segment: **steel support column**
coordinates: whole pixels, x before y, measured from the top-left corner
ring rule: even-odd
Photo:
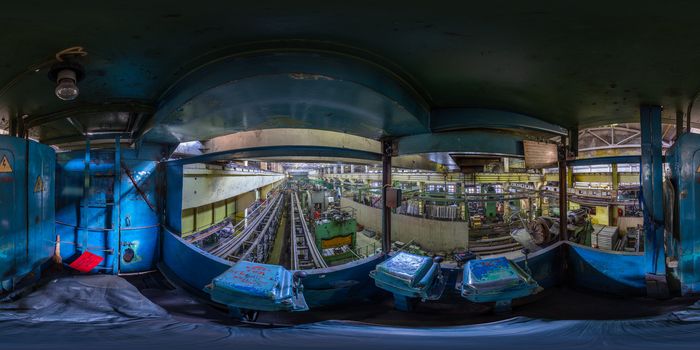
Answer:
[[[661,106],[641,106],[640,111],[641,137],[641,182],[643,199],[645,240],[644,248],[645,252],[645,260],[647,292],[649,296],[662,297],[668,294],[666,279],[664,240],[664,220],[662,187],[663,181]]]
[[[611,176],[612,192],[611,196],[613,201],[616,201],[619,189],[619,185],[620,179],[619,181],[618,165],[616,164],[611,164]]]
[[[568,203],[567,188],[567,181],[568,183],[567,175],[566,152],[566,137],[562,136],[561,141],[561,145],[558,150],[559,180],[559,204],[560,240],[568,241],[567,220]]]
[[[382,248],[384,253],[389,253],[391,248],[391,209],[387,205],[387,191],[391,183],[391,173],[392,147],[392,142],[384,139],[382,142]]]
[[[569,150],[573,158],[574,157],[578,157],[579,149],[579,131],[578,127],[574,128],[569,129],[569,143],[570,145]]]

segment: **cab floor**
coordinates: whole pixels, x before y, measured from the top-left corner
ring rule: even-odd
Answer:
[[[305,312],[292,313],[280,312],[261,312],[257,320],[258,324],[281,325],[294,325],[332,320],[352,321],[373,324],[412,327],[424,327],[447,326],[486,323],[520,316],[532,318],[560,320],[607,320],[640,318],[660,315],[685,309],[700,298],[680,297],[663,300],[635,297],[616,297],[589,291],[577,290],[565,287],[559,287],[546,290],[528,299],[514,305],[512,312],[505,314],[494,314],[490,306],[469,302],[457,296],[443,297],[440,301],[420,303],[410,313],[393,309],[393,301],[390,295],[363,302],[316,309]],[[138,288],[143,295],[166,310],[176,319],[188,322],[234,325],[239,321],[230,318],[226,310],[197,297],[187,291],[174,287],[158,271],[148,274],[136,276],[125,276],[124,278]]]

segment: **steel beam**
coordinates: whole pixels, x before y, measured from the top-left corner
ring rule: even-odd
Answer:
[[[617,164],[640,164],[641,160],[640,156],[613,156],[609,157],[601,157],[571,160],[567,161],[567,165],[572,166],[585,166],[594,165]]]
[[[522,137],[511,133],[481,130],[469,130],[463,131],[421,134],[403,137],[394,140],[397,147],[394,153],[398,155],[417,154],[440,152],[447,152],[509,156],[520,157],[524,157],[524,151],[522,141]]]
[[[645,244],[645,266],[647,274],[647,291],[650,296],[661,297],[668,294],[665,275],[666,276],[664,242],[664,223],[662,183],[663,175],[662,152],[662,139],[661,106],[641,106],[640,111],[640,120],[642,136],[641,179],[644,212]]]
[[[446,108],[431,111],[430,125],[433,132],[439,132],[468,129],[501,129],[516,130],[539,131],[550,133],[557,135],[567,135],[568,130],[558,125],[552,124],[530,116],[506,111],[477,108]]]
[[[381,155],[376,153],[342,148],[330,147],[306,146],[270,146],[268,147],[254,147],[242,149],[235,149],[219,152],[208,153],[204,155],[170,161],[168,163],[181,165],[185,164],[204,163],[219,160],[248,159],[275,157],[289,157],[293,156],[312,157],[323,157],[327,158],[334,157],[340,157],[378,161],[381,159]]]
[[[93,114],[111,112],[127,112],[151,114],[155,112],[155,108],[150,102],[136,101],[119,102],[111,102],[96,104],[83,104],[75,105],[65,109],[45,114],[30,116],[26,118],[26,125],[27,129],[31,128],[55,121],[64,119],[78,115]]]

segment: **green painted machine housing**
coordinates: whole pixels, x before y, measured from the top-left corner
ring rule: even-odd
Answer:
[[[486,201],[484,205],[484,215],[488,218],[496,218],[497,214],[497,200],[493,200],[495,201]],[[490,186],[486,186],[488,187],[484,187],[484,193],[491,193],[495,194],[496,192],[494,188]],[[497,197],[489,197],[489,199],[494,198],[494,199]]]
[[[336,221],[325,219],[317,220],[315,227],[315,243],[321,252],[324,248],[324,241],[326,244],[335,239],[349,238],[351,249],[354,249],[356,245],[356,240],[357,222],[355,218],[348,218],[341,221]],[[354,259],[354,253],[350,251],[348,252],[331,256],[323,256],[327,263],[331,264],[343,260]]]

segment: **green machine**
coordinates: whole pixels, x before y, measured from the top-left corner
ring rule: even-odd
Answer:
[[[347,211],[335,208],[333,208],[323,213],[319,219],[315,221],[315,233],[316,245],[319,249],[325,261],[330,265],[337,265],[357,259],[354,250],[356,243],[357,222],[353,214]]]
[[[497,205],[498,201],[496,196],[488,196],[487,199],[490,199],[484,203],[484,216],[487,218],[497,218]],[[491,193],[495,194],[496,192],[494,186],[487,185],[484,192],[489,194]]]

